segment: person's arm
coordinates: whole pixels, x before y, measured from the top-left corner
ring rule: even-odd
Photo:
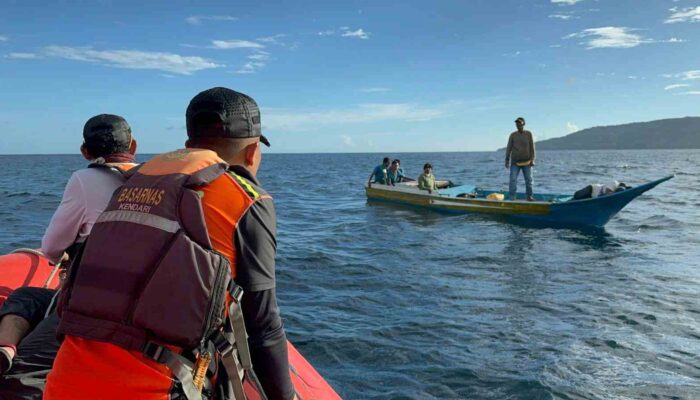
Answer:
[[[64,252],[69,246],[73,244],[77,237],[81,227],[85,221],[86,203],[85,194],[80,180],[75,173],[70,178],[65,188],[62,200],[55,212],[48,226],[42,239],[41,249],[48,259],[55,264],[61,260]]]
[[[533,136],[531,131],[529,136],[530,146],[530,165],[534,167],[536,154],[535,150],[535,146]]]
[[[505,167],[509,169],[510,163],[510,156],[512,151],[513,141],[513,137],[512,133],[509,137],[509,138],[506,150],[505,159]]]
[[[276,222],[274,206],[271,198],[256,201],[241,219],[234,236],[234,245],[236,249],[236,281],[245,291],[241,302],[244,319],[249,337],[249,343],[254,370],[260,381],[269,399],[281,399],[286,400],[294,398],[294,388],[290,380],[286,337],[276,300],[275,285]]]
[[[420,175],[417,180],[417,184],[419,189],[421,190],[425,190],[429,188],[426,187],[426,183],[423,175]]]
[[[371,187],[371,182],[372,178],[374,175],[374,173],[375,175],[374,170],[370,175],[368,179],[368,187]]]
[[[249,292],[244,292],[241,304],[248,335],[248,339],[254,371],[266,393],[268,399],[292,399],[294,395],[294,389],[290,379],[286,336],[283,327],[276,299],[276,292],[274,288],[268,290]]]

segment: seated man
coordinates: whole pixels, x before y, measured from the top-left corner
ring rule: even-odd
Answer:
[[[290,400],[296,397],[290,377],[286,337],[276,298],[275,260],[276,248],[276,219],[273,201],[255,178],[262,159],[261,146],[270,144],[262,134],[259,106],[250,96],[219,86],[202,92],[192,99],[186,111],[187,140],[185,148],[157,156],[139,168],[115,195],[95,227],[68,282],[59,306],[61,320],[57,331],[65,336],[46,383],[45,400],[112,399],[201,399],[203,392],[244,399],[244,386],[249,383],[270,400]],[[218,376],[207,376],[208,367],[217,367]]]
[[[20,400],[41,399],[46,377],[52,366],[59,346],[56,336],[56,328],[58,324],[58,318],[55,312],[48,313],[53,307],[56,290],[32,287],[23,287],[14,291],[7,299],[0,310],[0,337],[3,341],[3,346],[0,350],[0,398],[4,400]]]
[[[432,173],[432,166],[430,163],[426,163],[423,168],[423,172],[418,178],[418,188],[422,190],[427,190],[430,194],[438,189],[436,184],[434,175]]]
[[[98,216],[106,206],[112,194],[124,182],[118,172],[133,167],[136,142],[132,137],[129,125],[123,118],[115,115],[102,114],[88,120],[83,131],[84,141],[80,149],[85,159],[93,162],[90,168],[78,170],[70,177],[61,202],[54,214],[42,240],[42,250],[53,263],[59,262],[64,253],[85,240]],[[23,399],[40,398],[46,377],[53,363],[59,344],[55,337],[58,320],[54,314],[45,319],[53,302],[56,291],[52,289],[36,288],[20,288],[11,294],[0,310],[0,399],[14,398]]]
[[[388,184],[388,174],[387,169],[389,166],[390,161],[389,157],[385,157],[380,165],[376,166],[371,174],[368,179],[368,186],[371,186],[373,176],[374,178],[374,183],[383,184],[385,185]]]
[[[393,186],[397,183],[402,183],[405,179],[403,170],[400,166],[400,160],[396,159],[392,161],[392,162],[387,174],[388,180],[388,184]]]

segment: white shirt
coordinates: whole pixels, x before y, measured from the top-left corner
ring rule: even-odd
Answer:
[[[75,242],[81,242],[86,239],[99,215],[107,206],[115,190],[123,184],[123,180],[115,173],[99,168],[86,168],[73,173],[66,186],[62,200],[51,220],[42,239],[41,249],[50,261],[57,263],[61,258],[65,250]]]
[[[610,193],[614,192],[619,186],[619,181],[614,180],[606,184],[592,184],[592,192],[591,197],[593,198]]]

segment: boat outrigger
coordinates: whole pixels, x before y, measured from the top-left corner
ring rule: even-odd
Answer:
[[[602,227],[625,206],[637,197],[661,183],[671,179],[672,175],[664,178],[624,190],[597,197],[575,200],[571,194],[534,194],[535,201],[525,201],[524,194],[518,193],[516,200],[510,201],[488,199],[489,195],[500,193],[507,196],[503,191],[485,190],[469,185],[455,186],[448,182],[446,188],[431,193],[417,188],[416,182],[399,183],[394,186],[375,184],[365,186],[367,196],[369,200],[393,202],[453,213],[488,213],[506,217],[510,220],[524,222],[535,226],[566,227]]]

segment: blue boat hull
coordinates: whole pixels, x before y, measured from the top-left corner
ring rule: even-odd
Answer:
[[[674,176],[670,176],[622,191],[589,199],[562,201],[557,200],[571,197],[567,195],[536,195],[535,197],[543,201],[528,202],[524,201],[497,201],[480,198],[474,199],[457,197],[450,191],[448,196],[435,194],[431,195],[421,191],[400,189],[379,185],[366,188],[368,199],[392,202],[432,209],[439,211],[453,213],[481,213],[498,215],[502,219],[525,223],[532,226],[555,227],[576,227],[601,228],[624,207],[637,197]],[[479,194],[487,194],[492,192],[483,191]]]

